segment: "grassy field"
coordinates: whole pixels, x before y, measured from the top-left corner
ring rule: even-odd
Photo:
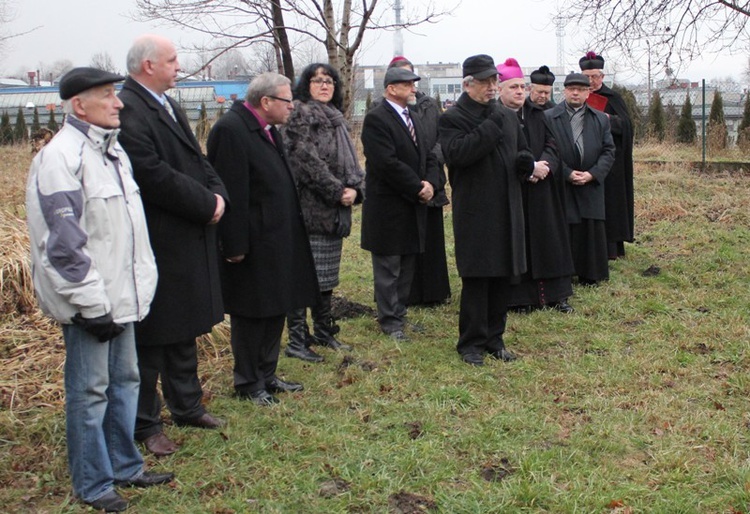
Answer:
[[[147,458],[151,468],[176,472],[177,480],[169,487],[125,491],[135,513],[539,513],[746,513],[750,507],[750,374],[750,175],[732,172],[703,175],[679,165],[636,168],[637,243],[627,246],[627,257],[611,264],[611,281],[596,288],[575,289],[573,316],[546,311],[510,316],[506,344],[522,358],[511,364],[492,362],[479,370],[461,363],[455,351],[460,288],[453,261],[452,234],[446,230],[454,301],[434,309],[414,309],[411,316],[428,329],[408,343],[397,343],[380,334],[373,318],[342,320],[341,340],[356,346],[350,355],[321,350],[327,361],[315,365],[281,357],[280,374],[307,386],[303,393],[283,396],[280,406],[265,409],[232,399],[232,363],[225,326],[201,342],[201,374],[210,411],[229,420],[221,432],[166,426],[168,435],[183,444],[178,454],[159,460]],[[58,330],[35,313],[29,296],[22,208],[23,184],[29,158],[25,150],[0,150],[1,222],[0,395],[0,512],[75,513],[87,511],[71,495],[67,473],[62,386],[63,345]],[[372,281],[369,255],[359,249],[357,226],[344,247],[343,282],[337,293],[362,304],[372,305]]]

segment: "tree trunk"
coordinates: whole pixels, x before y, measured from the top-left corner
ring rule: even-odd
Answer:
[[[283,18],[283,13],[280,4],[280,0],[271,0],[271,4],[274,36],[276,51],[281,53],[281,64],[284,71],[280,71],[294,83],[295,77],[294,67],[292,54]]]

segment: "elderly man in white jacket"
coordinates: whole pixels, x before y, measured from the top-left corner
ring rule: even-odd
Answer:
[[[139,190],[133,178],[129,159],[117,141],[121,104],[113,85],[124,77],[93,68],[75,68],[60,81],[60,94],[68,115],[64,127],[37,155],[32,162],[27,185],[27,215],[30,236],[33,280],[39,303],[43,311],[61,323],[66,348],[65,381],[68,458],[74,493],[87,504],[106,511],[123,511],[129,503],[114,490],[115,485],[145,487],[172,481],[173,473],[144,472],[143,459],[133,440],[139,385],[133,323],[148,315],[157,280],[156,265],[149,241]]]

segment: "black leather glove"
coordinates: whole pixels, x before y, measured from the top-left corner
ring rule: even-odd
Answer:
[[[125,330],[124,326],[114,322],[111,313],[106,314],[95,318],[85,318],[78,312],[71,320],[74,324],[78,325],[91,334],[97,337],[99,342],[107,342],[121,334]]]
[[[501,129],[503,128],[503,122],[504,114],[501,106],[497,100],[491,100],[487,106],[487,118],[492,121]]]
[[[535,160],[533,155],[529,151],[523,150],[518,152],[516,162],[517,171],[523,175],[530,175],[534,170]]]

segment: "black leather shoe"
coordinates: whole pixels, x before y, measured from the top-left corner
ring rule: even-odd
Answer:
[[[266,390],[271,393],[296,392],[304,390],[304,386],[299,383],[283,381],[277,377],[273,377],[270,381],[266,383]]]
[[[106,512],[120,512],[125,511],[128,507],[128,501],[119,495],[116,491],[112,490],[96,500],[89,502],[84,502],[88,505],[98,510],[102,510]]]
[[[294,346],[287,346],[284,353],[288,357],[297,358],[309,362],[318,363],[324,361],[323,357],[315,352],[307,346],[300,347]]]
[[[144,488],[169,483],[174,479],[174,474],[170,472],[164,473],[147,472],[144,472],[136,478],[130,480],[120,481],[115,481],[115,485],[121,487],[137,487]]]
[[[315,344],[329,348],[333,350],[340,351],[352,351],[352,346],[342,343],[333,337],[332,336],[324,340],[317,340]]]
[[[566,300],[561,301],[553,304],[550,306],[555,310],[556,310],[562,313],[569,314],[574,312],[574,308],[569,304],[568,304]]]
[[[392,339],[398,342],[409,342],[410,338],[405,334],[403,330],[397,330],[392,332],[388,333],[391,339]]]
[[[461,357],[464,362],[473,366],[478,366],[476,367],[484,366],[484,358],[482,354],[476,353],[467,353],[462,355]]]
[[[178,426],[189,426],[207,429],[214,429],[222,427],[227,423],[224,420],[217,418],[206,412],[201,417],[190,419],[174,419],[175,424]]]
[[[248,400],[259,406],[271,406],[275,404],[280,403],[279,399],[274,396],[264,389],[260,389],[262,390],[251,392],[237,391],[235,394],[236,397],[241,399]]]
[[[500,348],[502,349],[487,352],[491,357],[504,362],[511,362],[517,360],[517,356],[505,348]]]

